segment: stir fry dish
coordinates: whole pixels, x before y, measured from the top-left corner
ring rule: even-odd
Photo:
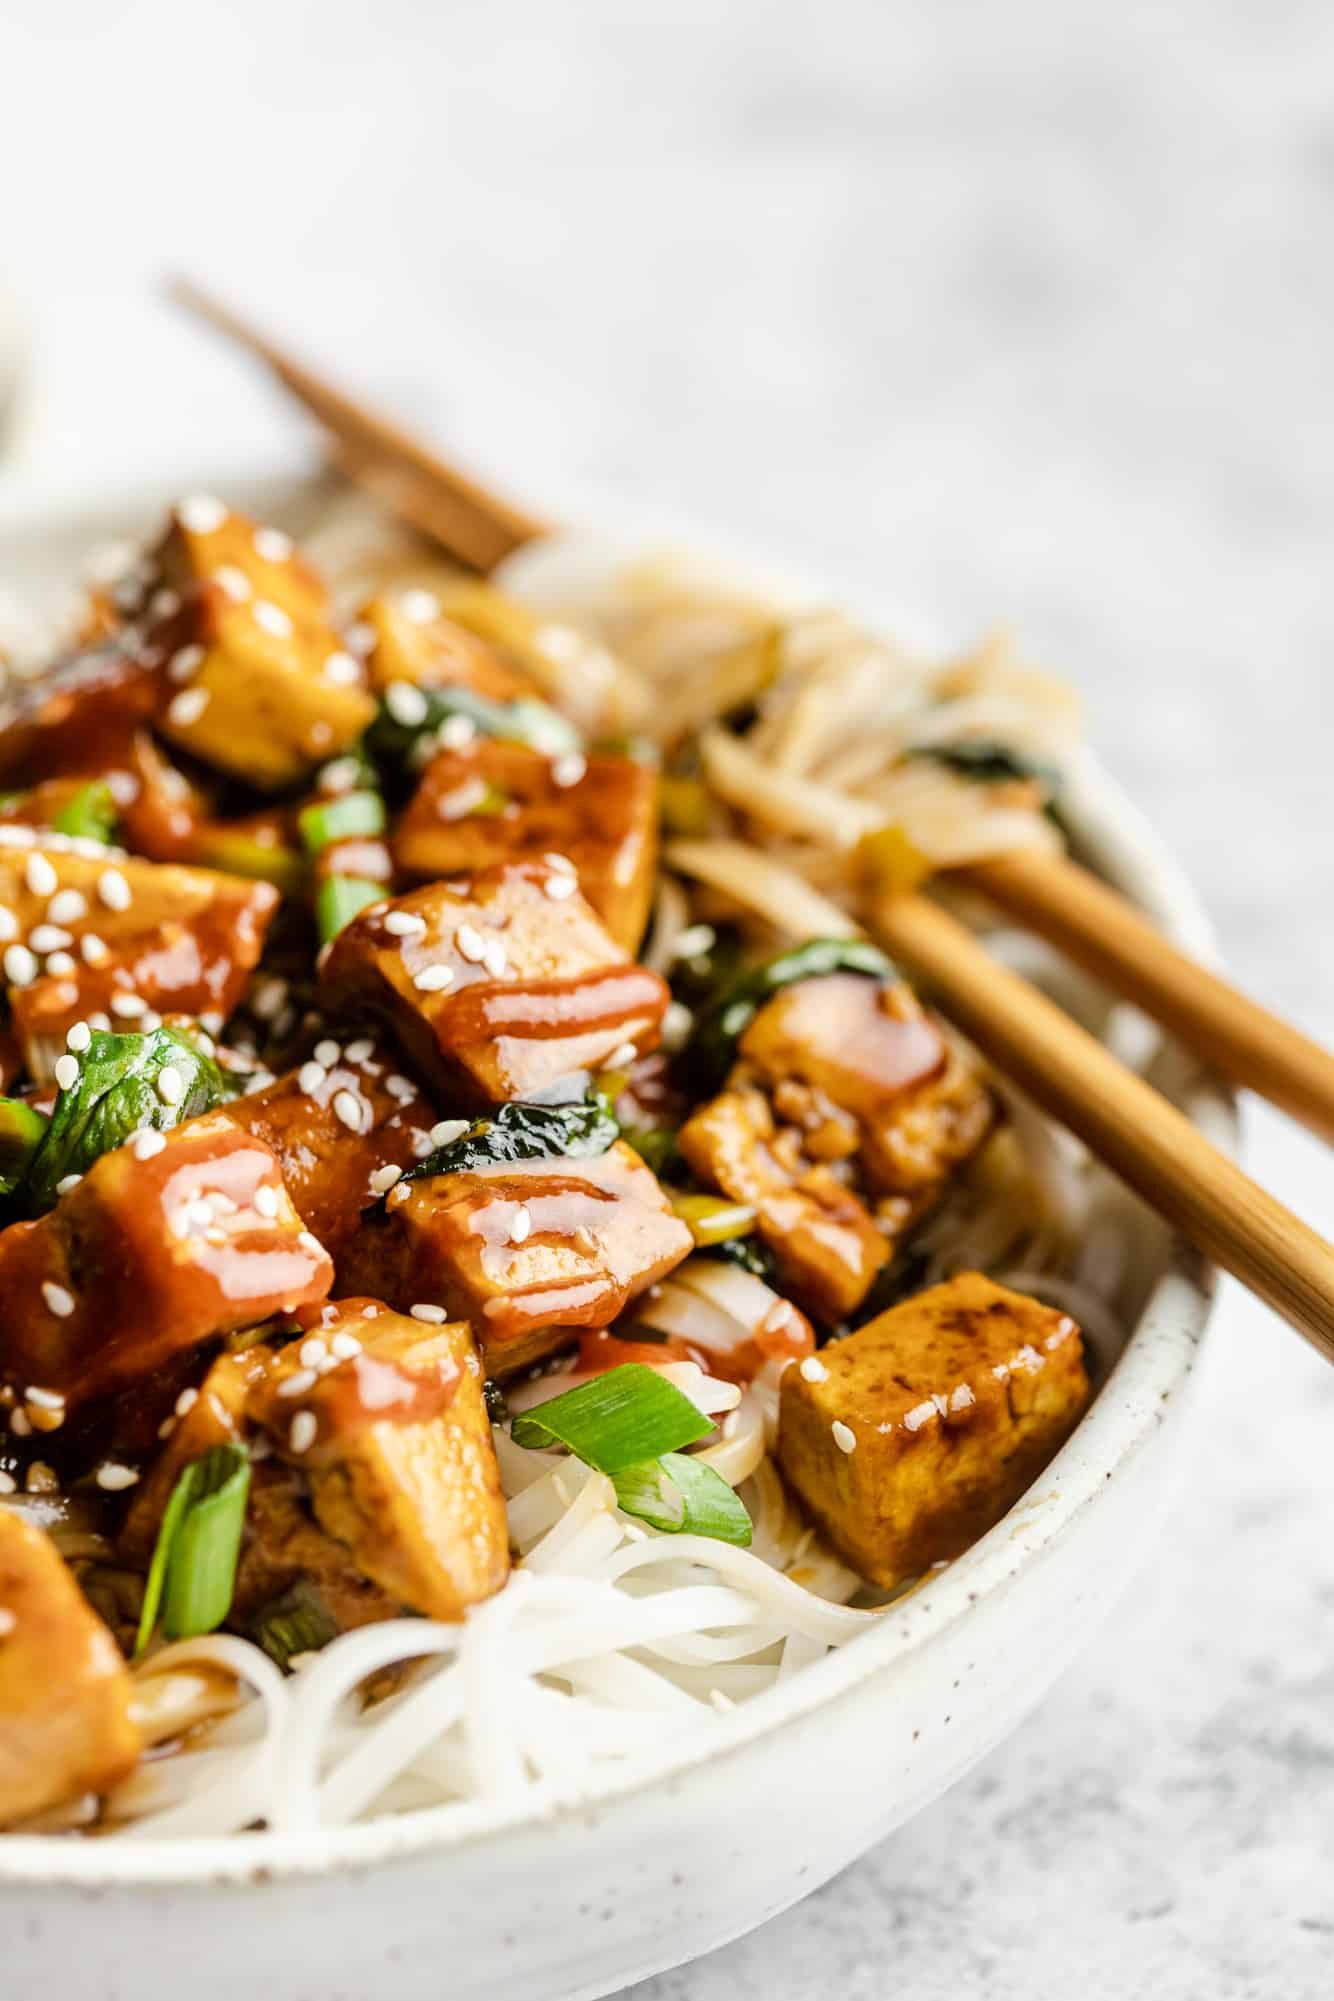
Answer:
[[[1069,696],[993,642],[969,659],[927,668],[834,614],[786,611],[666,567],[552,603],[398,557],[374,586],[330,588],[281,531],[198,497],[89,590],[46,655],[10,662],[0,698],[0,1827],[134,1839],[336,1824],[377,1813],[569,1795],[815,1661],[992,1528],[1039,1475],[1087,1407],[1094,1336],[1110,1316],[1080,1262],[1091,1197],[1084,1169],[992,1081],[859,928],[859,897],[982,852],[1059,838],[1059,767],[1077,728]]]

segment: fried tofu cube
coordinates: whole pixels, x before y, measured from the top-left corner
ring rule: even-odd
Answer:
[[[143,1747],[131,1714],[132,1680],[111,1634],[89,1604],[51,1539],[11,1508],[0,1509],[0,1824],[10,1824],[91,1793],[103,1793],[130,1775]]]
[[[204,584],[219,584],[243,601],[247,595],[277,605],[299,626],[313,627],[328,623],[330,608],[328,593],[320,576],[299,554],[287,534],[228,508],[211,496],[198,496],[185,501],[171,513],[163,538],[145,560],[149,579],[145,603],[151,617],[153,592],[162,589],[183,600]]]
[[[333,1278],[331,1260],[292,1206],[271,1149],[216,1111],[191,1120],[163,1135],[156,1151],[140,1150],[146,1135],[103,1155],[47,1215],[0,1231],[0,1296],[7,1312],[0,1334],[0,1375],[19,1386],[38,1385],[74,1403],[127,1388],[201,1342],[325,1298]]]
[[[975,1273],[965,1273],[901,1303],[821,1351],[814,1366],[787,1369],[782,1378],[777,1454],[783,1474],[841,1556],[866,1579],[889,1588],[966,1549],[1012,1506],[1067,1437],[1086,1405],[1089,1390],[1079,1329],[1070,1317]]]
[[[151,722],[160,704],[159,660],[153,652],[117,640],[65,659],[35,680],[12,680],[0,695],[0,783],[30,785],[47,778],[71,774],[95,774],[128,762],[127,749],[136,731]]]
[[[547,863],[520,863],[489,869],[468,881],[444,882],[368,907],[337,935],[323,969],[321,995],[330,1009],[368,1009],[388,1019],[402,1047],[436,1088],[448,1109],[486,1108],[504,1100],[531,1097],[573,1071],[595,1068],[653,1046],[670,993],[661,977],[629,962],[581,895],[567,893],[568,874]]]
[[[809,1130],[825,1123],[832,1109],[856,1120],[860,1171],[871,1194],[897,1203],[897,1211],[882,1210],[881,1221],[892,1217],[898,1235],[939,1196],[952,1171],[980,1147],[994,1121],[994,1101],[980,1077],[952,1049],[905,982],[885,985],[852,972],[804,980],[785,988],[759,1010],[739,1040],[739,1069],[771,1090],[778,1115]]]
[[[382,1214],[369,1218],[345,1257],[347,1281],[406,1307],[423,1302],[473,1323],[487,1376],[509,1375],[565,1343],[565,1330],[609,1325],[631,1299],[683,1261],[693,1247],[690,1232],[674,1213],[653,1173],[623,1141],[617,1141],[602,1155],[526,1161],[414,1180],[391,1191]]]
[[[243,1443],[254,1428],[247,1404],[252,1390],[273,1365],[273,1351],[262,1343],[234,1352],[225,1352],[214,1359],[187,1409],[175,1417],[170,1435],[134,1491],[117,1541],[121,1554],[131,1561],[146,1561],[152,1554],[165,1509],[179,1477],[188,1465],[215,1447]]]
[[[888,1242],[864,1203],[830,1162],[810,1159],[802,1150],[800,1132],[777,1125],[769,1098],[756,1087],[729,1088],[705,1104],[681,1127],[677,1140],[682,1156],[701,1181],[755,1210],[757,1232],[773,1252],[784,1281],[800,1302],[819,1318],[832,1324],[844,1319],[860,1305],[889,1252]]]
[[[202,869],[153,863],[50,836],[32,844],[0,843],[0,935],[13,932],[13,943],[0,945],[0,969],[8,986],[12,1018],[34,1077],[49,1079],[69,1025],[102,1013],[115,1028],[137,1028],[148,1011],[208,1016],[216,1029],[238,1003],[280,898],[273,886]]]
[[[308,1341],[285,1349],[252,1401],[278,1452],[307,1475],[315,1517],[328,1534],[350,1550],[359,1568],[396,1601],[430,1617],[451,1621],[502,1587],[510,1570],[505,1502],[482,1391],[482,1374],[467,1323],[434,1326],[391,1312],[374,1300],[339,1301],[311,1319]],[[341,1343],[357,1349],[341,1360],[330,1345],[331,1366],[317,1363],[318,1379],[295,1395],[287,1393],[305,1371],[308,1342]]]
[[[253,1635],[291,1593],[312,1594],[339,1633],[402,1615],[403,1604],[359,1567],[351,1551],[323,1528],[312,1513],[305,1476],[293,1468],[270,1458],[253,1467],[244,1529],[228,1625]]]
[[[273,790],[298,782],[312,765],[348,747],[363,733],[375,714],[375,703],[362,684],[362,669],[327,625],[300,623],[279,602],[257,595],[239,571],[235,580],[246,594],[216,581],[203,582],[171,626],[174,649],[164,671],[173,690],[157,721],[162,734],[198,758],[259,788]]]
[[[573,783],[564,761],[523,745],[479,736],[463,749],[441,749],[431,761],[392,838],[395,860],[405,875],[421,880],[474,871],[508,860],[539,859],[553,851],[571,862],[580,889],[619,946],[633,953],[643,935],[652,901],[657,847],[657,770],[624,755],[591,755],[579,763]]]
[[[409,1168],[429,1147],[429,1131],[438,1115],[413,1081],[402,1074],[392,1052],[374,1044],[370,1037],[354,1037],[342,1046],[338,1061],[327,1067],[311,1061],[259,1091],[230,1102],[225,1115],[273,1149],[294,1206],[337,1265],[343,1249],[358,1228],[362,1212],[378,1200],[395,1178],[393,1171]]]
[[[429,592],[413,590],[373,598],[360,612],[358,621],[373,639],[366,659],[370,686],[379,695],[396,682],[425,687],[464,686],[492,701],[505,702],[540,691],[537,681],[505,660],[492,645],[443,613],[436,598]]]

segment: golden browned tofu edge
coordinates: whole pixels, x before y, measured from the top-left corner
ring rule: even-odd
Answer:
[[[840,1554],[866,1579],[888,1588],[962,1552],[1009,1509],[1063,1442],[1085,1408],[1089,1390],[1079,1329],[1070,1317],[975,1273],[965,1273],[895,1306],[819,1354],[819,1371],[791,1367],[782,1378],[777,1456],[784,1476]]]

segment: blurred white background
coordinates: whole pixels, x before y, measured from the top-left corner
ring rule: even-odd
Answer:
[[[312,450],[302,426],[247,369],[158,302],[166,268],[204,273],[332,370],[435,430],[445,446],[554,512],[577,486],[609,488],[932,614],[955,633],[1003,618],[1088,690],[1094,740],[1201,882],[1237,971],[1317,1033],[1334,1030],[1334,697],[1334,370],[1334,12],[1319,0],[1206,0],[1127,7],[857,0],[511,0],[509,5],[7,0],[0,16],[0,265],[29,322],[31,367],[0,494],[106,490],[165,477],[225,487],[229,467],[296,463]],[[1012,1744],[899,1838],[754,1940],[640,1990],[639,2001],[750,2001],[751,1996],[1068,1997],[1323,1996],[1334,1955],[1327,1835],[1334,1809],[1334,1380],[1256,1308],[1229,1297],[1216,1340],[1192,1481],[1119,1625]],[[1334,1215],[1329,1156],[1257,1118],[1255,1168],[1326,1229]]]

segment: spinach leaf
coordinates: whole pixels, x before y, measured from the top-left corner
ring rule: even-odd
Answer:
[[[619,1136],[619,1128],[607,1097],[595,1092],[573,1103],[556,1104],[513,1101],[469,1125],[467,1131],[423,1159],[403,1175],[399,1183],[503,1164],[543,1158],[590,1157],[604,1154]]]
[[[1060,773],[1055,767],[1032,759],[995,740],[976,739],[920,747],[909,753],[913,759],[933,761],[979,783],[988,784],[1035,780],[1042,788],[1046,799],[1051,800],[1060,792]]]
[[[6,1202],[24,1182],[33,1157],[39,1147],[48,1123],[46,1116],[25,1101],[13,1098],[0,1098],[0,1203]]]
[[[453,717],[466,717],[481,735],[528,746],[553,757],[582,749],[582,736],[562,713],[538,699],[523,696],[506,703],[494,701],[465,686],[454,685],[432,688],[411,687],[411,699],[390,689],[364,741],[372,757],[393,769],[409,763],[424,750],[429,751],[436,732]]]
[[[78,1058],[78,1076],[70,1087],[62,1089],[48,1125],[31,1160],[21,1193],[26,1213],[37,1214],[54,1205],[58,1185],[67,1175],[85,1173],[101,1155],[122,1145],[138,1129],[166,1131],[224,1101],[230,1094],[219,1067],[184,1035],[165,1027],[143,1034],[93,1031],[88,1047]],[[168,1071],[173,1072],[176,1082],[163,1084]]]
[[[684,1055],[684,1068],[693,1086],[702,1092],[719,1088],[733,1059],[738,1041],[762,1005],[785,987],[811,978],[849,971],[887,982],[897,977],[892,963],[877,947],[858,939],[817,939],[805,943],[744,974],[699,1022]]]

